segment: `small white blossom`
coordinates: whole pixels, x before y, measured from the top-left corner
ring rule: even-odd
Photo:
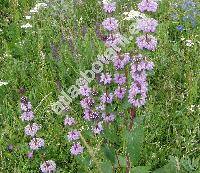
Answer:
[[[38,8],[35,8],[35,7],[29,11],[31,12],[29,13],[38,13]]]
[[[35,6],[35,8],[39,8],[37,9],[42,8],[46,8],[48,5],[45,3],[37,3]]]
[[[126,20],[133,20],[141,18],[148,18],[145,16],[146,15],[138,11],[132,10],[129,12],[124,12],[123,14],[127,16],[123,19]]]
[[[26,16],[24,17],[28,20],[31,19],[31,16]]]
[[[0,81],[0,86],[7,85],[9,83],[7,82]]]
[[[32,25],[28,23],[26,24],[21,26],[21,28],[32,28]]]
[[[194,45],[195,44],[191,41],[193,40],[186,40],[186,46],[190,47]]]

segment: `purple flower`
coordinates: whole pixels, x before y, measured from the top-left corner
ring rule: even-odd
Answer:
[[[140,84],[146,82],[146,77],[147,79],[146,75],[146,72],[144,71],[137,73],[139,72],[134,72],[134,74],[131,70],[131,75],[134,80],[134,82],[138,82]]]
[[[27,155],[28,158],[31,159],[33,158],[33,151],[30,151]]]
[[[88,121],[92,120],[93,119],[97,119],[99,116],[98,112],[96,112],[90,109],[86,109],[84,110],[84,114],[83,118]]]
[[[146,65],[146,70],[153,70],[154,66],[154,64],[151,60],[150,62],[147,62]]]
[[[104,103],[112,103],[113,99],[113,94],[112,93],[108,94],[107,93],[103,93],[103,94],[100,99],[101,102]]]
[[[42,126],[37,125],[39,124],[34,123],[33,124],[29,124],[25,127],[25,131],[24,129],[26,135],[29,136],[33,137],[41,127]]]
[[[64,121],[64,125],[67,126],[67,125],[71,126],[75,124],[75,119],[72,117],[66,117]]]
[[[88,97],[91,93],[91,89],[86,85],[82,86],[81,85],[79,91],[82,96],[87,96]]]
[[[178,31],[183,31],[184,27],[181,25],[180,25],[176,27]]]
[[[34,117],[34,115],[32,111],[26,111],[28,112],[23,112],[20,118],[23,120],[21,121],[31,121]]]
[[[91,115],[90,114],[90,119],[91,119],[95,120],[99,118],[99,114],[100,113],[93,111]]]
[[[105,104],[101,104],[97,106],[96,105],[96,110],[103,111],[105,110]]]
[[[120,86],[115,90],[115,92],[114,93],[117,98],[121,100],[123,99],[126,93],[126,88],[124,88]]]
[[[103,83],[105,84],[103,85],[110,84],[112,80],[112,76],[110,74],[106,73],[107,74],[102,73],[100,78],[100,82]]]
[[[49,160],[47,161],[46,161],[42,164],[40,165],[40,169],[42,172],[43,173],[52,173],[56,171],[56,164],[53,160]]]
[[[100,134],[103,130],[102,122],[99,122],[97,125],[92,128],[92,131],[96,134]]]
[[[126,78],[124,74],[122,74],[116,73],[114,76],[114,82],[120,85],[122,85],[126,82]]]
[[[27,111],[32,109],[32,106],[30,102],[24,103],[25,102],[21,102],[21,110],[24,111],[22,112]]]
[[[105,113],[102,114],[103,120],[104,122],[109,123],[113,122],[115,120],[115,116],[112,112],[110,115],[106,115]]]
[[[72,131],[67,133],[69,134],[67,136],[69,141],[71,141],[78,140],[80,137],[80,132],[76,130]]]
[[[143,72],[147,70],[152,70],[154,67],[154,63],[151,61],[147,61],[147,58],[140,54],[138,54],[138,55],[134,57],[133,63],[131,65],[131,70],[132,78],[136,80],[137,80],[136,78],[138,77],[135,77],[139,75],[139,78],[143,78],[143,80],[146,80],[146,73]]]
[[[118,45],[122,42],[122,37],[120,33],[115,33],[117,34],[110,34],[105,41],[106,46],[109,47],[116,47]]]
[[[116,3],[114,2],[109,3],[108,1],[108,3],[104,3],[103,6],[104,11],[110,13],[114,12],[116,9]]]
[[[147,33],[148,32],[155,32],[156,30],[156,28],[158,24],[157,20],[156,20],[152,18],[142,18],[144,19],[139,19],[137,23],[137,26],[139,30]]]
[[[72,155],[76,155],[75,156],[80,154],[83,153],[84,146],[83,148],[80,144],[81,143],[77,143],[73,144],[73,145],[70,150]]]
[[[91,107],[94,103],[94,101],[91,97],[87,97],[83,99],[82,99],[80,103],[81,103],[82,108],[87,109]]]
[[[12,144],[10,144],[7,146],[7,150],[10,152],[13,151],[13,147],[14,148]]]
[[[44,147],[44,139],[40,138],[33,138],[29,143],[29,145],[32,150],[36,150],[40,148]]]
[[[118,27],[118,21],[114,18],[110,17],[112,18],[109,18],[105,19],[102,23],[103,27],[109,31],[113,31],[117,29]]]
[[[126,66],[125,65],[124,61],[119,58],[120,57],[116,57],[113,61],[113,63],[117,71],[118,70],[122,69]]]
[[[125,66],[126,65],[130,62],[131,57],[130,59],[130,54],[129,53],[125,53],[124,56],[123,62]]]
[[[139,107],[144,105],[146,101],[146,96],[147,98],[146,93],[142,93],[134,91],[134,88],[132,88],[129,90],[129,94],[128,99],[129,103],[130,103],[135,107]]]
[[[84,112],[84,114],[83,118],[88,121],[90,121],[90,117],[92,116],[93,112],[91,109],[85,109]]]
[[[139,10],[142,12],[146,11],[151,12],[156,12],[157,8],[158,8],[158,4],[157,3],[155,0],[142,0],[138,5]]]
[[[139,48],[142,49],[147,49],[152,51],[156,51],[155,50],[157,46],[157,40],[154,36],[146,34],[147,35],[145,35],[138,37],[137,36],[136,42]]]

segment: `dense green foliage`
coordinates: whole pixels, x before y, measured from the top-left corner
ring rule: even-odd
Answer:
[[[55,159],[59,172],[79,172],[83,167],[78,160],[74,158],[70,155],[68,143],[65,136],[67,131],[63,125],[63,117],[57,115],[52,112],[50,108],[51,103],[56,101],[62,88],[64,90],[74,83],[79,76],[79,71],[91,68],[90,64],[95,60],[98,54],[103,52],[104,48],[103,44],[97,37],[95,33],[97,22],[102,22],[104,15],[97,0],[81,0],[75,3],[71,0],[66,0],[61,6],[54,0],[50,1],[51,6],[34,15],[31,20],[32,28],[22,29],[21,25],[26,23],[25,15],[28,15],[30,9],[35,5],[33,0],[1,0],[0,5],[0,40],[1,44],[0,51],[0,81],[8,81],[7,85],[0,86],[0,172],[4,173],[11,172],[38,172],[39,166],[41,162],[41,153],[45,153],[47,159]],[[144,172],[153,171],[158,168],[166,167],[167,173],[180,172],[198,172],[200,168],[198,170],[200,155],[199,136],[200,131],[199,126],[200,122],[199,113],[199,70],[200,62],[199,57],[200,37],[199,33],[200,27],[199,17],[196,25],[193,29],[190,24],[179,21],[171,21],[171,15],[174,10],[169,4],[174,0],[161,0],[159,10],[154,16],[159,22],[158,32],[156,33],[159,40],[159,45],[157,50],[149,55],[151,59],[155,64],[155,68],[153,73],[149,79],[149,99],[147,105],[138,111],[137,117],[143,116],[142,128],[143,138],[137,135],[141,131],[136,131],[133,136],[140,141],[127,141],[132,145],[138,146],[137,143],[143,143],[139,153],[140,157],[136,164],[142,166],[149,166],[149,170],[144,170],[148,168],[133,168],[136,173]],[[47,147],[34,156],[34,160],[27,159],[26,154],[28,150],[28,140],[24,135],[24,124],[20,119],[20,108],[19,104],[20,98],[19,90],[23,86],[26,90],[26,95],[32,103],[35,109],[36,119],[43,127],[39,133],[39,135],[45,138]],[[122,20],[123,12],[129,11],[135,7],[135,1],[124,0],[120,0],[116,16]],[[81,117],[80,111],[77,105],[79,102],[73,101],[75,116]],[[105,147],[105,154],[111,162],[115,162],[112,157],[112,151]],[[130,22],[121,22],[123,33],[130,24]],[[175,28],[179,24],[184,25],[185,30],[181,32]],[[195,44],[190,47],[186,46],[185,40],[191,40]],[[134,48],[134,43],[125,48],[130,51]],[[11,152],[7,148],[11,143],[14,147]],[[164,172],[158,170],[154,173]],[[103,167],[105,168],[107,163]]]

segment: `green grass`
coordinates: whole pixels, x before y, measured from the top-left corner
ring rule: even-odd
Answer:
[[[46,9],[35,15],[31,22],[34,28],[26,30],[19,28],[24,22],[23,16],[27,14],[30,9],[34,5],[35,1],[19,0],[10,1],[2,0],[0,4],[0,29],[4,30],[0,34],[0,39],[1,43],[0,52],[0,80],[9,81],[8,85],[0,87],[0,172],[4,173],[11,172],[16,173],[37,172],[41,161],[41,153],[45,153],[45,158],[55,160],[61,172],[79,172],[77,160],[70,156],[69,150],[70,146],[65,138],[67,131],[63,126],[63,117],[54,114],[49,107],[51,103],[57,101],[61,88],[65,90],[74,83],[79,76],[79,71],[91,68],[91,64],[96,58],[98,54],[103,53],[104,48],[102,43],[95,35],[95,26],[96,22],[101,22],[105,16],[102,11],[96,0],[84,0],[73,9],[73,2],[68,2],[67,8],[59,9]],[[145,115],[144,127],[145,131],[145,138],[140,165],[151,165],[153,170],[161,167],[167,163],[170,156],[175,156],[179,160],[184,157],[195,158],[199,158],[200,147],[199,142],[199,126],[200,122],[199,113],[199,77],[200,55],[199,51],[200,41],[199,31],[200,27],[199,19],[196,27],[193,30],[190,25],[185,23],[187,31],[181,33],[176,31],[177,23],[172,22],[170,15],[172,11],[169,5],[169,1],[163,1],[154,17],[160,22],[157,34],[159,41],[159,45],[157,51],[153,53],[148,53],[151,59],[155,64],[154,72],[149,76],[149,99],[146,107],[139,112],[138,116]],[[30,100],[35,108],[40,104],[36,112],[36,120],[43,126],[38,135],[44,137],[46,144],[45,149],[37,153],[32,161],[26,158],[28,138],[25,137],[24,132],[25,123],[21,122],[19,102],[20,100],[19,88],[26,88],[26,95]],[[116,15],[121,18],[123,12],[131,9],[135,5],[134,1],[122,0]],[[192,47],[187,47],[181,37],[192,40],[194,44]],[[12,152],[7,151],[8,144],[12,144],[14,148]],[[81,117],[81,112],[77,108],[75,116]],[[85,26],[88,32],[83,36],[82,31]],[[124,21],[122,30],[129,26]],[[132,51],[133,43],[126,49]],[[74,102],[75,109],[78,103]],[[52,53],[52,45],[55,51]],[[41,100],[46,97],[42,103]]]

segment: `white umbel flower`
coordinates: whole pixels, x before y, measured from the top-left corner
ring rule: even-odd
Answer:
[[[32,28],[32,25],[28,23],[26,24],[21,26],[21,28],[26,28],[24,29],[28,28]]]

